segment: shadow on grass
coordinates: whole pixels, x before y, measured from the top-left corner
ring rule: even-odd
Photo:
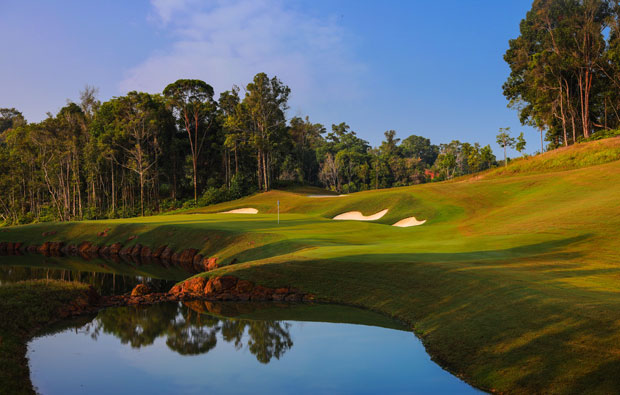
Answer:
[[[270,286],[290,285],[338,302],[360,305],[398,317],[412,324],[435,360],[452,371],[464,374],[470,382],[483,388],[520,393],[581,393],[586,392],[615,393],[620,386],[620,320],[620,292],[594,288],[580,288],[557,283],[558,279],[572,275],[618,277],[620,269],[590,267],[579,269],[581,253],[563,251],[589,239],[586,235],[502,250],[452,254],[377,254],[358,262],[348,260],[297,261],[240,267],[232,273]],[[482,266],[482,270],[463,270]]]

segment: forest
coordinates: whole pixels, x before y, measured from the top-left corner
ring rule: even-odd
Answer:
[[[344,122],[332,125],[330,130],[306,117],[285,118],[291,89],[278,79],[259,72],[243,91],[236,86],[214,98],[214,89],[202,80],[179,80],[168,85],[161,94],[130,92],[102,103],[97,98],[97,89],[87,85],[80,94],[78,103],[70,101],[55,115],[51,114],[42,122],[28,123],[17,109],[0,109],[0,217],[7,225],[34,222],[127,217],[153,214],[175,209],[202,206],[235,199],[260,191],[295,185],[316,185],[341,193],[409,185],[450,178],[486,169],[497,164],[490,146],[453,141],[449,144],[433,145],[428,138],[412,135],[400,141],[394,130],[386,131],[384,140],[379,147],[372,147]]]
[[[434,145],[428,138],[413,134],[401,140],[394,130],[385,131],[382,143],[374,148],[344,122],[327,126],[312,122],[309,116],[286,118],[291,90],[280,79],[260,73],[242,89],[236,86],[215,98],[214,88],[205,81],[181,79],[166,86],[161,94],[133,92],[100,103],[95,87],[86,86],[76,102],[70,101],[57,113],[40,122],[28,123],[16,108],[0,108],[0,222],[15,224],[44,221],[130,217],[212,204],[275,188],[296,185],[315,185],[340,193],[402,186],[448,179],[508,163],[507,148],[512,147],[520,153],[526,148],[523,132],[515,139],[508,128],[500,128],[496,140],[505,157],[498,163],[490,146],[456,141]],[[592,0],[536,0],[520,25],[520,35],[510,41],[504,57],[511,71],[502,88],[509,107],[517,109],[521,123],[540,130],[540,152],[584,141],[617,135],[620,124],[620,8],[616,1]]]

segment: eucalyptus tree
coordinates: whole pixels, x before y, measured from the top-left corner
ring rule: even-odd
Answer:
[[[252,82],[246,86],[246,94],[243,100],[243,110],[239,115],[245,119],[250,137],[250,142],[256,151],[258,188],[266,191],[270,189],[272,178],[271,174],[272,162],[272,153],[278,142],[276,137],[281,135],[286,126],[286,118],[285,113],[288,108],[288,100],[290,92],[290,88],[282,83],[277,77],[270,78],[264,73],[257,73]]]
[[[520,153],[521,153],[525,150],[526,146],[526,141],[524,137],[524,133],[522,131],[516,139],[515,145],[515,149]]]
[[[496,141],[498,145],[503,148],[504,152],[504,162],[505,168],[507,165],[507,147],[514,147],[515,143],[515,139],[510,136],[510,127],[500,128],[497,136],[496,137]]]
[[[191,152],[193,173],[194,201],[197,202],[198,186],[197,175],[199,158],[204,145],[207,134],[216,116],[217,105],[213,99],[214,91],[212,86],[200,80],[184,79],[180,79],[175,82],[170,84],[164,89],[163,94],[168,98],[168,103],[173,110],[179,121],[179,125],[184,128],[188,138]]]
[[[600,92],[612,83],[608,80],[614,75],[607,52],[609,46],[605,39],[607,34],[613,41],[618,10],[615,0],[535,0],[525,18],[521,21],[519,37],[510,41],[504,58],[511,68],[511,73],[503,88],[510,106],[519,110],[521,123],[540,128],[541,136],[544,128],[548,129],[548,137],[566,145],[577,140],[580,135],[587,139],[593,130],[607,126],[607,106],[613,104]],[[612,110],[617,112],[617,102]],[[606,33],[611,25],[610,35]]]
[[[307,115],[304,119],[298,117],[294,117],[290,120],[289,133],[294,143],[293,148],[293,152],[296,170],[299,174],[299,179],[305,181],[313,183],[317,181],[318,172],[317,149],[323,144],[324,140],[323,136],[326,132],[325,127],[321,124],[311,122]]]
[[[161,151],[158,140],[158,104],[163,103],[147,93],[133,91],[122,97],[118,98],[118,106],[119,116],[117,120],[117,125],[122,137],[127,142],[119,146],[125,151],[128,160],[121,165],[138,174],[140,190],[140,212],[144,217],[144,185],[150,173],[152,167],[156,165]]]

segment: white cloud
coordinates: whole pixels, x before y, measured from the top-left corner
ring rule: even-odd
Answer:
[[[352,54],[349,36],[333,17],[321,18],[313,17],[293,9],[279,0],[254,0],[212,1],[207,4],[193,0],[152,0],[153,14],[149,17],[174,38],[172,46],[153,54],[140,64],[128,71],[120,86],[122,91],[139,90],[160,93],[167,84],[181,78],[199,78],[214,86],[217,93],[231,88],[234,83],[243,88],[257,72],[265,72],[270,76],[277,75],[283,82],[291,87],[293,110],[308,112],[316,105],[323,106],[340,101],[358,98],[362,95],[361,83],[365,68]]]

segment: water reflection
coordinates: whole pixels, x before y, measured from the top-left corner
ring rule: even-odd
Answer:
[[[196,311],[191,306],[178,303],[164,303],[151,306],[125,307],[104,310],[90,323],[80,329],[81,332],[89,334],[95,341],[102,333],[113,335],[123,343],[137,349],[151,345],[160,337],[165,338],[165,343],[169,349],[181,355],[196,355],[208,353],[217,346],[218,337],[234,346],[238,351],[247,345],[247,349],[262,363],[268,363],[274,358],[278,359],[294,345],[289,332],[290,324],[277,321],[259,321],[218,317]],[[210,305],[216,308],[213,304],[207,302],[205,306]]]
[[[143,393],[156,394],[243,393],[300,394],[335,393],[472,393],[476,391],[432,362],[419,341],[408,331],[389,329],[401,326],[383,316],[349,307],[325,305],[284,305],[247,303],[243,304],[194,302],[186,304],[169,303],[145,307],[112,308],[101,312],[96,316],[56,327],[53,334],[35,339],[29,345],[29,357],[33,384],[44,394],[78,394]],[[71,380],[67,379],[66,371],[71,372]]]
[[[154,290],[163,292],[167,291],[177,282],[193,274],[183,268],[175,265],[165,265],[155,262],[137,264],[123,261],[119,263],[113,261],[100,258],[85,259],[79,256],[47,257],[37,254],[29,254],[21,256],[0,256],[0,285],[26,280],[41,279],[52,279],[68,281],[77,281],[89,284],[96,288],[101,295],[117,295],[129,292],[138,284],[147,284]]]
[[[109,273],[94,271],[98,268],[93,266],[92,271],[49,267],[12,266],[4,264],[0,266],[0,286],[6,284],[28,280],[39,279],[73,281],[84,283],[91,285],[102,295],[119,295],[129,292],[138,284],[147,284],[154,290],[161,292],[166,292],[174,285],[176,281],[165,280],[144,276],[121,275],[113,272]]]

